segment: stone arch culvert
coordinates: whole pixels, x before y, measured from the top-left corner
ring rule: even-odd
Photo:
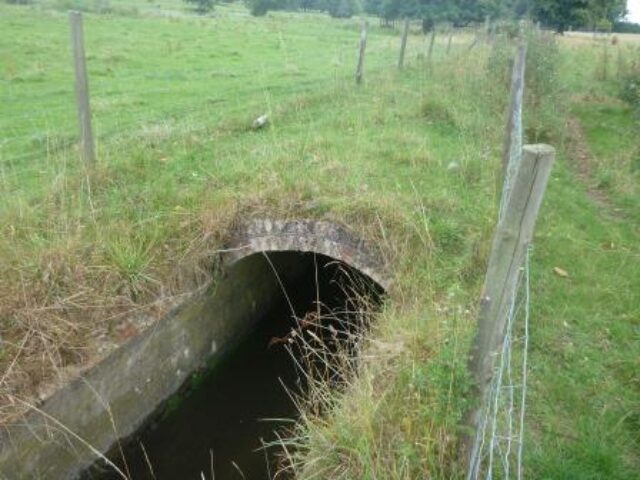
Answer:
[[[354,323],[354,295],[378,307],[390,283],[386,267],[374,248],[345,227],[334,223],[306,220],[253,220],[237,224],[226,247],[222,252],[222,273],[143,333],[134,338],[15,423],[0,430],[0,479],[132,478],[183,479],[196,478],[214,462],[217,478],[232,478],[239,468],[246,478],[263,478],[276,460],[257,448],[278,427],[266,419],[296,417],[290,392],[303,388],[298,363],[287,344],[295,343],[288,337],[294,330],[322,341],[327,331],[337,339],[336,331],[349,331]],[[105,455],[121,470],[121,474],[103,460],[95,462],[99,453]]]

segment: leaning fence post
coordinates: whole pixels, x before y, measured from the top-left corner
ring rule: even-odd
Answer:
[[[526,250],[532,239],[535,224],[555,158],[555,150],[549,145],[528,145],[523,148],[523,156],[513,179],[513,187],[503,214],[498,223],[494,236],[480,304],[476,335],[470,352],[469,367],[472,383],[472,404],[463,419],[463,434],[460,446],[460,458],[471,471],[476,467],[478,445],[476,441],[478,430],[481,426],[482,409],[494,371],[494,362],[504,338],[506,323],[514,297],[518,278]]]
[[[434,26],[431,33],[430,41],[427,58],[427,63],[429,64],[431,63],[434,46],[435,42],[436,34],[436,30],[435,26]]]
[[[406,17],[405,21],[402,35],[402,39],[399,60],[398,65],[398,69],[402,70],[404,66],[404,61],[407,42],[410,24],[410,19]]]
[[[485,19],[484,30],[485,36],[487,40],[489,39],[491,32],[492,25],[491,22],[491,16],[486,14]]]
[[[503,183],[502,202],[506,201],[510,187],[508,179],[512,177],[517,164],[522,152],[522,140],[523,136],[522,125],[523,120],[522,116],[525,81],[525,76],[527,47],[525,43],[521,43],[518,48],[514,60],[512,74],[510,96],[510,103],[507,118],[507,122],[506,133],[504,141],[502,161],[502,179]]]
[[[625,64],[622,52],[620,45],[618,42],[617,47],[617,76],[618,80],[622,79],[624,77],[625,73]]]
[[[605,36],[605,39],[603,44],[603,48],[602,71],[602,80],[607,80],[608,78],[608,73],[609,55],[608,42]]]
[[[75,11],[70,11],[69,16],[71,31],[71,40],[74,60],[75,82],[75,88],[80,132],[82,149],[82,153],[85,165],[89,167],[95,163],[95,157],[89,97],[88,77],[86,67],[86,60],[84,46],[83,24],[82,13]]]
[[[368,26],[367,21],[363,21],[360,39],[359,48],[359,53],[357,66],[355,78],[357,84],[361,84],[363,79],[364,71],[364,62],[366,49],[368,30]]]
[[[453,28],[450,29],[449,34],[448,41],[446,50],[447,56],[450,52],[451,46],[452,46],[453,34]]]

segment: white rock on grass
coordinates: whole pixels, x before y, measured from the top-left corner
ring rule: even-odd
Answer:
[[[449,163],[447,167],[447,170],[452,171],[457,171],[460,169],[460,165],[458,162],[454,161],[453,161]]]
[[[264,114],[253,121],[252,128],[255,130],[260,129],[266,126],[269,122],[269,118],[267,114]]]

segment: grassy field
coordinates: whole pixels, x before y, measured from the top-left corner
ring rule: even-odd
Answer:
[[[574,141],[584,141],[588,155],[569,157],[569,169],[561,164],[561,188],[553,188],[548,201],[555,211],[545,219],[540,229],[547,229],[547,237],[538,241],[536,257],[548,270],[555,264],[566,266],[572,273],[569,279],[548,278],[548,282],[539,282],[539,295],[556,301],[540,304],[541,328],[534,347],[534,373],[540,378],[535,383],[531,404],[536,418],[532,443],[539,442],[529,463],[537,473],[533,478],[640,478],[637,453],[640,446],[640,350],[640,330],[638,257],[640,178],[638,169],[640,121],[631,108],[616,98],[618,83],[615,48],[610,46],[608,77],[602,75],[604,59],[602,42],[592,42],[578,47],[570,40],[564,43],[564,68],[561,75],[569,101],[568,112],[584,131],[584,138],[567,138],[566,152],[575,154]],[[628,37],[620,49],[625,60],[629,60],[640,43],[640,37]],[[563,252],[561,257],[550,252]],[[589,163],[581,167],[577,162]]]
[[[184,293],[210,278],[215,256],[236,216],[312,217],[343,222],[379,245],[393,268],[395,284],[371,340],[370,352],[351,388],[334,399],[332,416],[308,419],[301,427],[300,470],[302,478],[453,478],[452,456],[466,385],[465,360],[496,215],[496,185],[508,88],[508,47],[482,45],[469,53],[470,37],[458,38],[448,56],[444,39],[437,44],[432,66],[424,64],[425,38],[412,35],[406,71],[396,72],[398,32],[374,28],[370,38],[365,86],[357,88],[352,80],[359,29],[357,20],[336,21],[317,14],[278,14],[254,20],[237,7],[224,7],[212,18],[194,18],[176,2],[161,8],[113,2],[118,14],[85,16],[85,34],[99,159],[95,171],[87,177],[78,158],[66,13],[58,2],[22,8],[0,4],[1,132],[0,165],[0,334],[5,342],[0,359],[0,392],[39,398],[125,340],[134,316],[160,317]],[[640,479],[640,253],[637,122],[630,108],[615,99],[614,56],[610,78],[600,78],[598,42],[561,40],[559,50],[543,41],[531,46],[526,110],[527,142],[545,141],[558,147],[559,155],[537,229],[532,269],[533,307],[530,384],[525,461],[528,479]],[[581,177],[572,154],[575,140],[565,125],[569,117],[579,120],[590,165]],[[271,115],[271,127],[254,133],[248,126],[264,111]],[[0,415],[11,415],[11,402],[3,396]],[[553,275],[555,266],[567,271],[568,278]]]

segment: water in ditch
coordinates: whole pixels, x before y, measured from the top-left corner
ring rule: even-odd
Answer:
[[[300,363],[301,350],[291,346],[291,329],[296,328],[304,335],[324,337],[327,345],[338,331],[352,331],[353,327],[344,326],[353,323],[352,281],[357,278],[358,290],[362,290],[364,278],[344,265],[319,256],[304,259],[310,263],[307,273],[293,285],[284,285],[289,300],[283,294],[281,302],[261,319],[256,329],[231,353],[213,369],[191,380],[188,391],[167,401],[164,413],[110,454],[110,458],[133,480],[271,479],[282,464],[283,449],[277,446],[264,447],[278,440],[278,434],[284,435],[298,416],[294,398],[307,387],[295,363]],[[112,471],[99,469],[94,466],[83,478],[109,480],[123,478]],[[299,319],[313,318],[320,305],[324,315],[331,311],[332,315],[314,326],[301,324]],[[367,281],[367,292],[378,302],[380,291]],[[286,479],[282,472],[276,478]]]

